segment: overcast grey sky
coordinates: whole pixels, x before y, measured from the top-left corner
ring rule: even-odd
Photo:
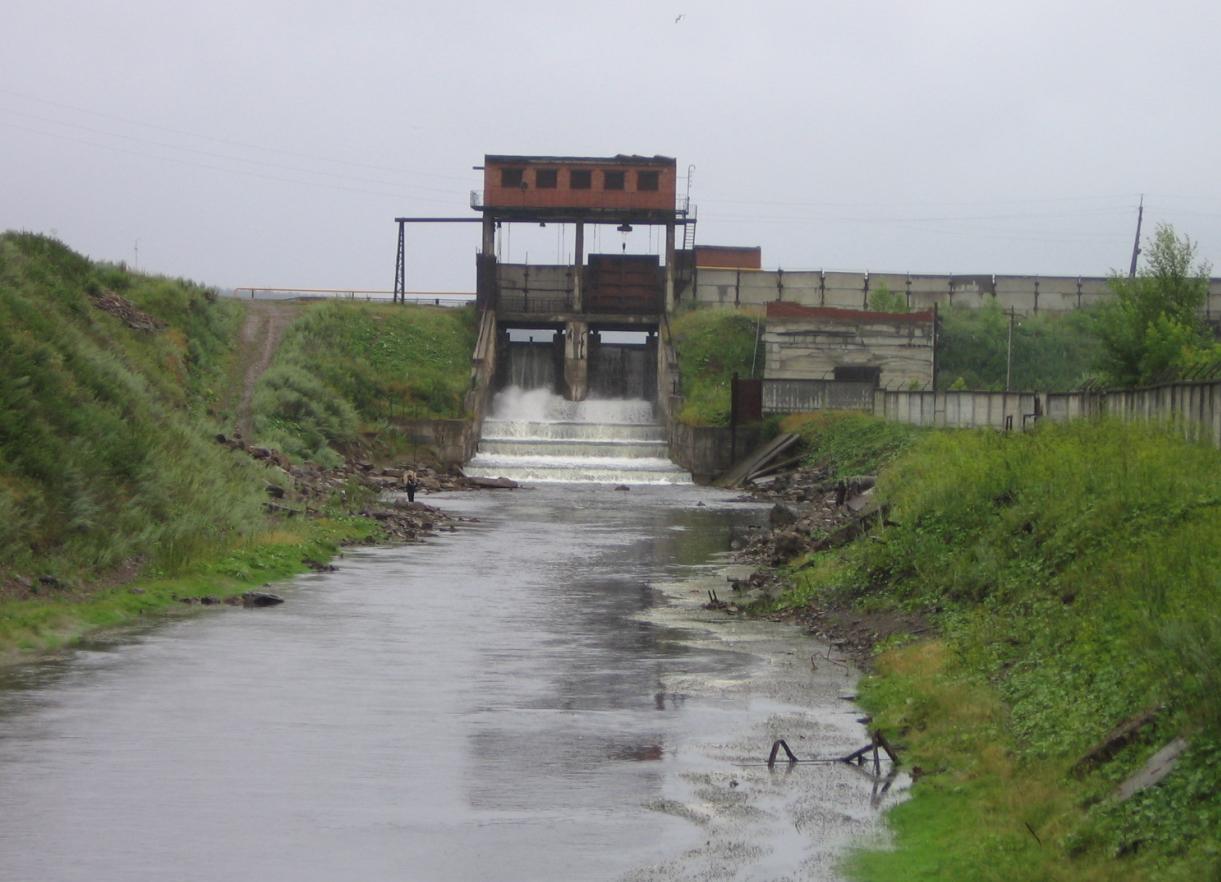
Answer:
[[[1103,274],[1128,263],[1140,192],[1146,195],[1146,231],[1165,221],[1198,241],[1201,256],[1221,267],[1220,3],[1069,0],[885,2],[499,2],[347,2],[228,0],[189,4],[143,0],[4,0],[0,21],[0,227],[50,232],[94,258],[133,261],[138,243],[140,267],[226,286],[389,287],[393,280],[396,214],[466,214],[484,153],[665,154],[693,167],[692,199],[699,209],[699,242],[759,245],[767,267],[961,273]],[[408,284],[414,290],[473,290],[476,225],[410,230]],[[549,263],[572,241],[558,230],[514,229],[511,257]],[[619,234],[604,229],[597,246],[619,251]],[[649,247],[647,230],[631,234],[630,251]]]

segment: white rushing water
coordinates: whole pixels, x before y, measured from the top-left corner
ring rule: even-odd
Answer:
[[[491,416],[485,419],[478,451],[465,470],[468,475],[479,477],[504,477],[523,482],[584,482],[636,484],[690,484],[691,476],[669,460],[664,429],[657,420],[653,404],[643,399],[615,399],[568,401],[546,389],[525,390],[512,385],[495,395]]]

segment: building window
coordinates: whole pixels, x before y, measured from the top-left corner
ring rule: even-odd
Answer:
[[[591,189],[592,183],[592,172],[589,170],[570,169],[570,188],[576,190],[584,190]]]
[[[524,170],[520,168],[501,168],[501,186],[518,188],[523,186],[524,182]]]
[[[535,173],[535,187],[542,189],[553,189],[557,187],[558,173],[556,169],[537,169]]]
[[[637,191],[659,191],[659,172],[655,171],[637,171]]]
[[[626,174],[622,171],[604,171],[604,190],[624,190]]]

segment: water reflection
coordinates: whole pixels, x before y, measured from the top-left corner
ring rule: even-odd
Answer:
[[[552,489],[453,496],[442,504],[483,522],[424,546],[353,551],[335,573],[307,575],[282,588],[287,604],[259,612],[227,608],[163,624],[44,663],[7,671],[0,697],[0,877],[37,880],[424,879],[608,879],[683,852],[703,835],[681,812],[658,811],[691,796],[691,776],[720,774],[748,755],[732,739],[778,723],[833,741],[858,739],[849,717],[785,723],[793,707],[763,689],[771,657],[744,643],[715,638],[683,618],[657,586],[705,566],[710,555],[727,548],[731,526],[759,522],[763,510],[699,488]],[[828,778],[867,814],[870,788],[849,778]],[[837,715],[832,682],[823,690]]]

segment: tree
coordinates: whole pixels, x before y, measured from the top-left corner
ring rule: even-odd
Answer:
[[[868,301],[868,310],[877,312],[898,313],[906,313],[910,311],[905,295],[890,290],[886,283],[882,282],[869,292]]]
[[[1195,263],[1196,244],[1186,236],[1180,238],[1171,225],[1161,224],[1146,248],[1146,264],[1133,279],[1113,275],[1108,284],[1116,297],[1102,309],[1099,327],[1102,346],[1097,366],[1106,381],[1116,385],[1134,385],[1153,381],[1173,370],[1180,370],[1201,358],[1201,352],[1213,349],[1214,343],[1200,312],[1207,298],[1210,267],[1206,262]]]

